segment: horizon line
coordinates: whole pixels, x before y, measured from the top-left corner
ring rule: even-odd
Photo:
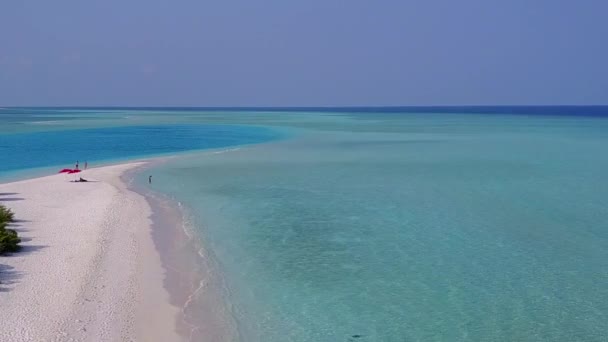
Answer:
[[[17,108],[74,108],[78,109],[85,108],[132,108],[137,109],[141,108],[160,109],[178,109],[182,108],[195,109],[382,109],[421,108],[516,108],[565,107],[575,108],[576,107],[608,107],[608,104],[516,104],[512,105],[506,104],[497,104],[493,105],[481,104],[477,104],[463,105],[458,105],[348,105],[342,106],[338,105],[324,106],[192,106],[170,105],[155,106],[145,105],[106,105],[50,105],[52,106],[38,105],[31,106],[25,105],[18,105],[0,106],[0,109]]]

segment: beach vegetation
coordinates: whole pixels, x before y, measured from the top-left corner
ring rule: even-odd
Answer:
[[[8,228],[8,224],[14,221],[14,213],[8,208],[0,204],[0,255],[6,253],[15,252],[19,250],[20,248],[19,244],[21,241],[16,231]]]
[[[3,205],[0,205],[0,223],[4,223],[13,222],[14,218],[14,214],[11,209],[8,208]]]

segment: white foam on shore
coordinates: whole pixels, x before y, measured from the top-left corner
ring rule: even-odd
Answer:
[[[240,340],[234,317],[224,295],[225,285],[216,265],[212,267],[212,257],[205,251],[200,236],[197,232],[188,209],[182,203],[171,196],[144,188],[135,186],[135,190],[144,195],[151,205],[154,213],[154,240],[163,258],[163,265],[167,271],[165,286],[169,291],[172,298],[172,304],[181,308],[181,314],[178,318],[178,332],[188,341],[235,341]]]
[[[238,147],[236,148],[225,149],[221,150],[212,152],[214,154],[221,154],[230,152],[234,152],[239,150],[242,148]]]
[[[128,189],[119,177],[125,172],[138,167],[143,163],[129,163],[86,170],[78,175],[91,181],[86,183],[70,182],[71,178],[63,174],[4,184],[0,184],[0,202],[14,210],[18,221],[14,226],[22,238],[23,251],[0,259],[0,341],[126,341],[130,340],[153,341],[176,341],[181,339],[175,332],[175,319],[180,310],[169,304],[169,296],[163,285],[164,271],[151,237],[150,207],[144,197]]]

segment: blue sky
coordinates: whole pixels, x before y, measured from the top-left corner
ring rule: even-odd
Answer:
[[[608,104],[608,1],[518,0],[408,1],[316,0],[298,1],[280,0],[168,1],[160,0],[48,1],[11,0],[0,3],[0,106],[22,105],[125,106],[314,106],[528,104]]]

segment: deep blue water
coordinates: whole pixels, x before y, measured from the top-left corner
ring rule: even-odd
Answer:
[[[34,132],[11,134],[0,134],[0,154],[3,158],[0,167],[0,175],[8,172],[42,167],[63,165],[67,167],[73,166],[77,160],[83,165],[85,160],[93,163],[156,155],[202,149],[208,149],[264,142],[281,137],[278,132],[266,128],[247,126],[211,125],[151,125],[149,126],[134,126]]]

